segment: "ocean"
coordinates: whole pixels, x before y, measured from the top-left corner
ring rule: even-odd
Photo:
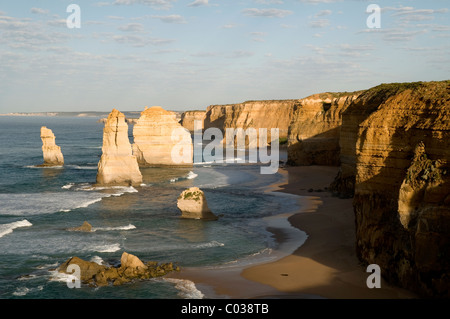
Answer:
[[[93,117],[14,117],[2,116],[0,120],[0,298],[53,299],[79,299],[110,298],[143,299],[202,298],[206,295],[188,280],[162,278],[133,282],[117,287],[112,286],[97,288],[83,286],[78,289],[67,288],[67,277],[54,271],[60,264],[73,256],[107,265],[117,265],[124,251],[135,255],[144,261],[173,262],[181,267],[227,267],[241,263],[250,263],[275,258],[278,244],[267,229],[268,223],[283,225],[286,221],[281,217],[274,223],[275,217],[284,212],[298,210],[298,202],[295,196],[266,191],[269,185],[283,181],[285,176],[279,173],[266,175],[260,174],[260,164],[196,162],[191,168],[142,168],[143,184],[138,187],[94,187],[98,164],[101,154],[103,124]],[[193,186],[200,187],[204,192],[211,210],[220,217],[217,221],[183,220],[176,204],[177,198],[183,190]],[[40,126],[46,126],[52,130],[64,156],[65,166],[50,168],[37,167],[43,162],[40,134]],[[94,227],[91,233],[71,232],[68,228],[81,226],[85,220]],[[130,124],[130,143],[132,137]]]

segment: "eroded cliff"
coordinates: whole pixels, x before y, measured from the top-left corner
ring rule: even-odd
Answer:
[[[224,134],[224,140],[226,136],[225,132],[227,128],[235,129],[238,128],[245,130],[252,128],[256,129],[259,135],[259,129],[267,129],[267,142],[270,143],[271,139],[271,128],[279,128],[279,139],[286,139],[288,135],[288,130],[294,107],[298,100],[268,100],[266,101],[248,101],[240,104],[218,105],[212,105],[207,108],[204,124],[204,129],[213,128],[219,128]],[[249,140],[245,143],[248,147]],[[249,142],[254,145],[258,144]]]
[[[191,132],[194,132],[195,126],[195,121],[197,121],[202,125],[199,125],[200,129],[203,130],[205,117],[206,117],[206,111],[187,111],[182,113],[181,118],[180,124],[185,128]]]
[[[332,186],[334,191],[345,196],[355,195],[353,201],[356,223],[356,248],[358,257],[367,264],[379,264],[384,277],[390,281],[425,296],[450,297],[450,91],[450,81],[394,84],[384,84],[363,92],[343,113],[340,144],[341,171]]]
[[[355,92],[349,93],[346,92],[342,93],[328,93],[316,94],[300,100],[295,104],[291,122],[289,126],[288,143],[288,163],[291,165],[329,165],[334,166],[340,164],[340,150],[339,143],[342,114],[356,97],[361,92]]]

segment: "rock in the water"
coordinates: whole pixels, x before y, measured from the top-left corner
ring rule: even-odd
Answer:
[[[121,260],[121,267],[124,268],[140,268],[147,269],[147,265],[146,267],[143,262],[137,257],[134,255],[124,252],[122,255]]]
[[[64,158],[60,147],[55,144],[55,136],[52,131],[53,130],[46,128],[48,127],[43,126],[40,133],[42,142],[43,143],[42,147],[44,163],[42,166],[59,166],[64,165]]]
[[[91,232],[92,230],[92,225],[90,224],[86,221],[84,221],[84,223],[79,227],[69,228],[69,231],[73,231],[86,232]]]
[[[174,266],[173,263],[160,264],[150,261],[145,264],[136,256],[123,252],[121,259],[121,267],[108,267],[104,265],[100,265],[94,262],[89,262],[77,257],[71,258],[58,267],[58,272],[62,273],[73,274],[73,272],[67,272],[67,266],[74,264],[80,266],[80,279],[84,284],[88,284],[92,286],[106,286],[111,284],[116,286],[136,280],[140,280],[163,276],[172,271],[178,271],[180,270],[178,266]]]
[[[177,207],[181,210],[183,218],[200,219],[207,220],[216,220],[217,216],[212,213],[207,204],[206,198],[203,191],[196,187],[192,187],[182,192],[178,199],[177,203]]]
[[[74,264],[80,267],[80,280],[84,282],[92,279],[97,273],[107,269],[107,266],[96,264],[98,263],[86,261],[78,257],[72,257],[65,262],[59,266],[58,271],[61,273],[74,273],[72,272],[67,272],[67,266]]]
[[[133,131],[134,140],[133,149],[133,153],[136,157],[140,166],[192,166],[193,162],[193,147],[191,135],[188,130],[181,126],[172,112],[167,111],[160,107],[156,106],[144,110],[139,119],[134,126]]]
[[[103,133],[103,142],[102,155],[98,165],[97,182],[98,185],[138,185],[142,183],[142,176],[135,156],[132,155],[132,150],[128,135],[128,124],[126,123],[124,114],[113,108],[106,121]]]

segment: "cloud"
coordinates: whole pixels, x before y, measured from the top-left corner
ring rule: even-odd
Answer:
[[[240,50],[236,50],[238,51],[234,51],[231,55],[227,56],[230,58],[242,58],[254,56],[256,54],[253,52]]]
[[[168,44],[174,42],[174,40],[170,39],[150,38],[137,35],[126,34],[128,35],[116,35],[112,36],[112,39],[118,43],[123,44],[128,44],[133,46],[134,47],[144,47],[148,45],[163,45]]]
[[[170,9],[172,6],[171,2],[175,1],[173,0],[116,0],[112,3],[115,5],[133,5],[137,4],[150,6],[157,9]]]
[[[180,15],[172,14],[174,15],[158,16],[151,16],[151,18],[158,19],[166,23],[173,23],[182,24],[187,23],[184,18]]]
[[[326,16],[331,15],[332,13],[332,11],[330,10],[322,10],[318,12],[315,16],[315,17]]]
[[[49,13],[49,11],[41,8],[31,8],[31,13],[36,14],[42,14],[44,15]]]
[[[310,27],[315,28],[324,28],[328,26],[329,26],[330,22],[328,19],[320,19],[312,21],[309,23]]]
[[[123,25],[118,28],[118,30],[126,32],[142,32],[145,30],[143,25],[139,23],[128,23],[130,24]]]
[[[267,5],[272,4],[282,4],[285,2],[281,0],[255,0],[256,3],[261,4]]]
[[[53,19],[55,20],[50,20],[45,23],[49,26],[56,27],[62,27],[67,28],[67,23],[66,19]]]
[[[289,15],[293,14],[293,11],[272,8],[268,9],[248,8],[243,10],[242,9],[242,13],[248,16],[267,17],[271,18],[275,17],[279,18],[283,18]]]
[[[447,8],[437,9],[416,9],[413,7],[386,7],[382,8],[382,12],[389,11],[395,11],[391,16],[396,17],[403,22],[416,21],[430,20],[434,19],[434,14],[445,13],[449,11]]]
[[[343,0],[299,0],[300,2],[305,3],[313,4],[328,3],[340,2]]]
[[[225,24],[227,25],[223,25],[222,28],[229,29],[231,29],[237,27],[237,25],[235,24]]]
[[[426,33],[428,31],[424,30],[406,30],[399,28],[393,28],[389,29],[365,29],[359,32],[362,33],[369,33],[378,34],[383,36],[383,40],[390,42],[396,42],[411,41],[415,36]]]
[[[195,0],[195,1],[187,5],[190,7],[204,6],[208,6],[209,4],[209,0]]]

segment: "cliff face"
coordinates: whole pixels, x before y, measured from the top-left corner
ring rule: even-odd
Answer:
[[[206,111],[187,111],[182,113],[181,118],[181,122],[180,122],[182,126],[191,132],[194,132],[195,127],[194,126],[194,122],[196,121],[200,121],[201,123],[200,129],[201,128],[202,130],[204,126],[204,122],[206,115]]]
[[[437,82],[381,85],[363,92],[343,113],[340,146],[341,171],[332,186],[334,190],[348,196],[354,195],[354,206],[356,222],[356,246],[358,258],[369,264],[378,264],[384,276],[392,282],[427,296],[449,296],[450,284],[450,81]]]
[[[42,144],[43,158],[44,162],[42,166],[59,166],[64,165],[64,158],[60,147],[55,144],[55,136],[52,131],[52,130],[47,128],[43,126],[40,134],[43,145]]]
[[[124,114],[115,109],[109,114],[103,132],[103,140],[102,155],[98,165],[97,180],[97,184],[102,185],[138,185],[142,183],[142,178],[136,158],[132,153],[131,145],[128,138],[128,124],[126,123]]]
[[[155,106],[142,111],[141,116],[134,126],[133,131],[134,140],[133,149],[133,154],[135,155],[140,166],[171,166],[175,165],[188,166],[192,165],[193,161],[193,147],[191,135],[188,131],[179,124],[174,113],[167,111],[160,107]]]
[[[361,92],[354,92],[352,93],[325,93],[313,95],[301,100],[295,104],[291,122],[289,127],[288,144],[288,164],[293,165],[339,165],[340,161],[340,152],[339,143],[342,114],[356,97]]]
[[[294,106],[299,100],[275,100],[273,101],[250,101],[239,104],[225,105],[214,105],[207,107],[206,116],[204,123],[204,128],[207,129],[212,127],[221,129],[225,136],[225,130],[228,128],[241,128],[245,130],[249,128],[254,128],[258,131],[261,127],[267,129],[268,143],[271,139],[271,128],[279,128],[279,139],[287,138],[289,126]]]

